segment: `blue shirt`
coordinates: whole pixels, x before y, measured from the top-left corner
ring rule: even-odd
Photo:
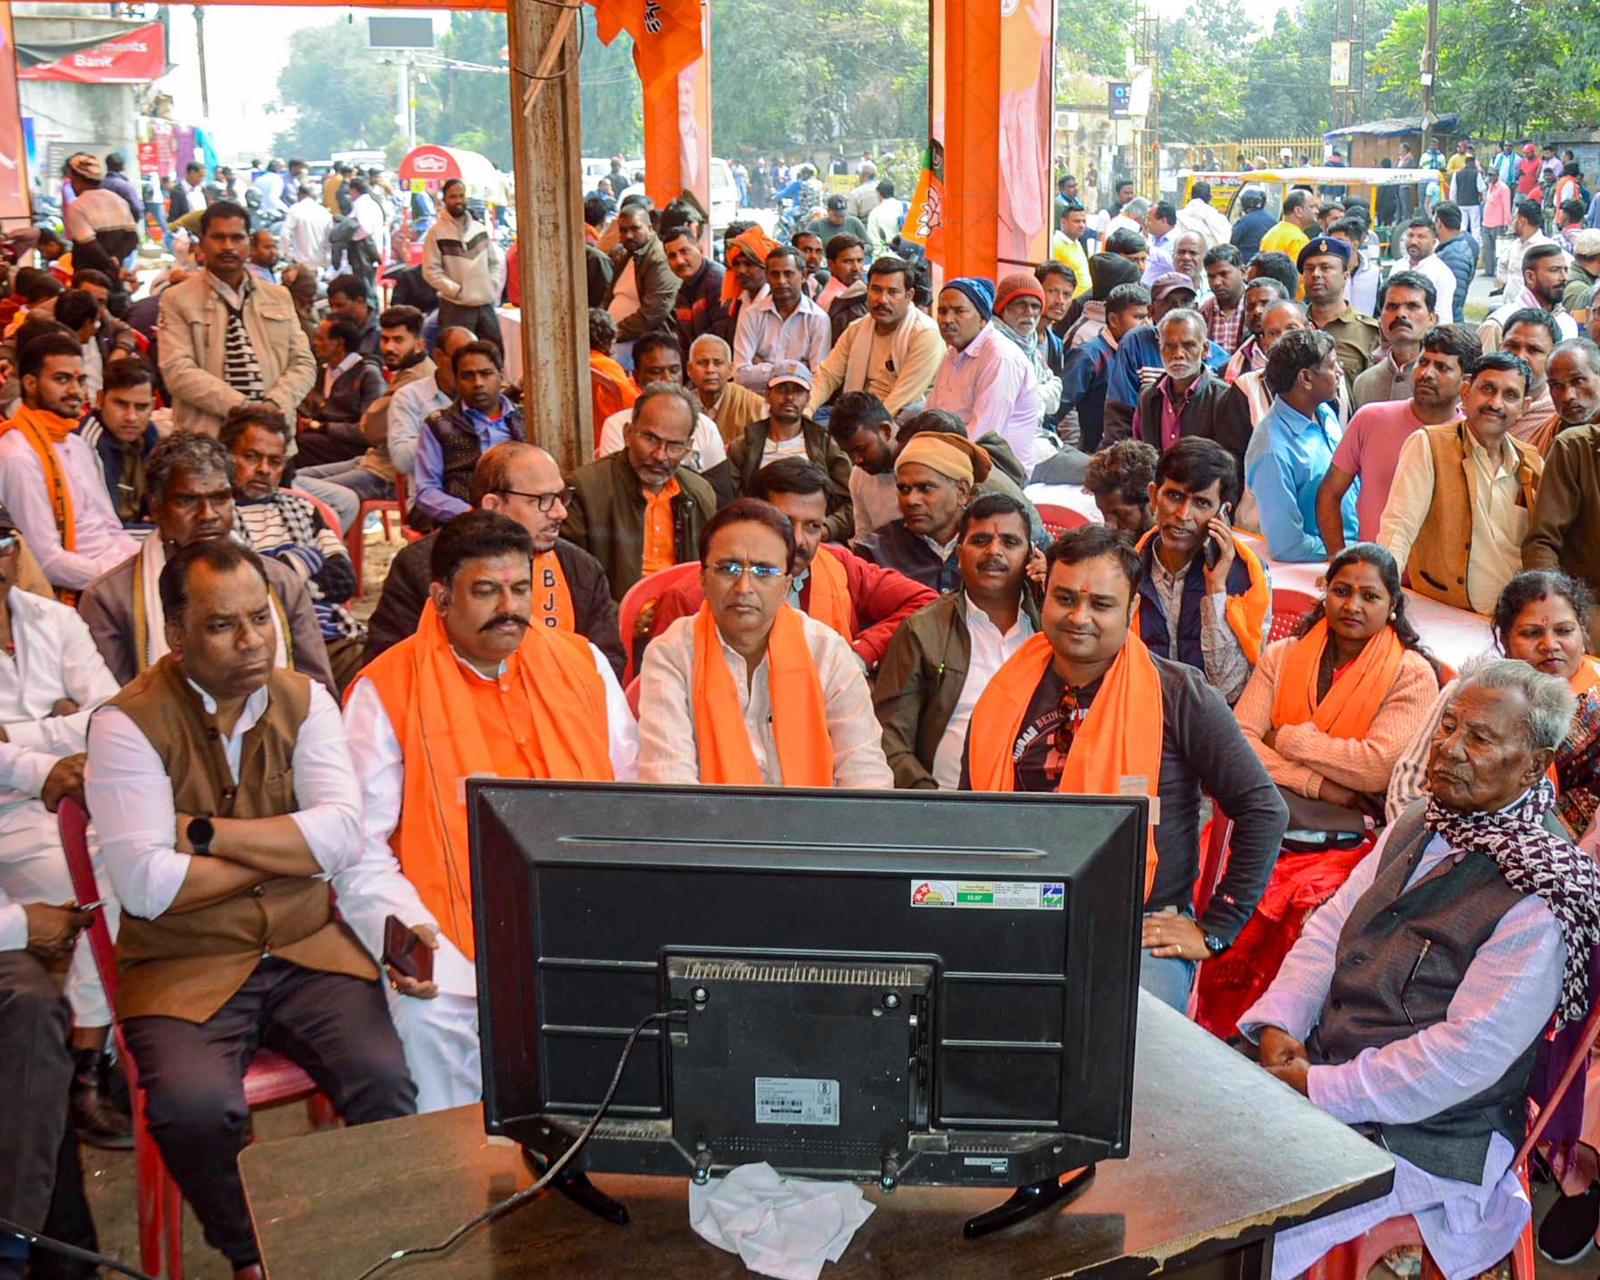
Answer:
[[[1062,375],[1061,412],[1077,409],[1081,450],[1087,453],[1094,453],[1102,444],[1107,375],[1116,351],[1107,336],[1103,333],[1068,352]]]
[[[1317,406],[1315,419],[1304,415],[1277,396],[1255,430],[1263,446],[1246,459],[1246,483],[1256,500],[1260,527],[1268,543],[1269,554],[1274,560],[1308,562],[1326,559],[1326,549],[1317,527],[1315,509],[1316,490],[1329,468],[1342,435],[1336,413],[1326,402]],[[1359,478],[1344,494],[1341,509],[1346,544],[1359,539],[1356,500],[1359,490]]]
[[[1129,406],[1136,405],[1141,387],[1138,372],[1141,367],[1161,367],[1158,333],[1154,325],[1142,325],[1131,330],[1123,336],[1109,370],[1105,400]],[[1205,363],[1214,373],[1221,373],[1230,358],[1229,353],[1214,341],[1210,341]]]
[[[1244,214],[1235,224],[1230,238],[1233,245],[1238,248],[1246,264],[1257,255],[1262,237],[1275,224],[1276,219],[1262,208]]]
[[[444,468],[443,448],[436,434],[425,423],[418,436],[413,475],[415,486],[414,505],[439,524],[471,509],[469,504],[443,490]],[[508,426],[514,407],[506,397],[501,396],[498,417],[491,418],[458,401],[456,407],[461,417],[471,426],[479,441],[480,453],[494,445],[511,439]]]

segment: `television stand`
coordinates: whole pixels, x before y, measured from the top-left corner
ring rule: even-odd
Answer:
[[[1095,1165],[1091,1164],[1069,1175],[1028,1184],[1016,1188],[1009,1200],[965,1222],[962,1233],[965,1239],[977,1239],[1012,1227],[1053,1207],[1062,1206],[1081,1195],[1092,1184],[1095,1174]]]
[[[597,1217],[619,1226],[629,1224],[628,1207],[596,1188],[584,1172],[567,1167],[551,1182],[550,1187],[560,1193],[576,1205]],[[525,1146],[522,1148],[524,1162],[536,1178],[542,1177],[549,1164],[540,1154]]]

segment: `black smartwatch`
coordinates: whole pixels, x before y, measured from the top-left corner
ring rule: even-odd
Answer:
[[[192,846],[195,854],[209,857],[211,844],[216,831],[209,815],[201,814],[193,816],[187,825],[185,834]]]
[[[1203,938],[1204,946],[1213,958],[1227,949],[1229,944],[1214,934],[1206,933]]]

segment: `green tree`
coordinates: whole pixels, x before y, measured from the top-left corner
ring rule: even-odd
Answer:
[[[1433,102],[1436,113],[1460,112],[1465,129],[1495,137],[1516,136],[1526,131],[1591,124],[1600,112],[1600,29],[1592,6],[1545,3],[1540,0],[1448,0],[1440,5],[1438,16],[1438,69]],[[1418,71],[1426,33],[1426,4],[1412,3],[1398,13],[1374,52],[1373,67],[1389,98],[1419,111],[1421,94]]]
[[[398,135],[395,67],[366,46],[365,25],[341,21],[297,29],[289,36],[289,60],[277,79],[278,109],[293,112],[293,121],[275,136],[273,149],[277,154],[324,158],[334,151],[361,147],[384,148]]]

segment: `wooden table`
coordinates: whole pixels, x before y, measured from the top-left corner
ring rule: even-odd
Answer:
[[[1381,1196],[1391,1185],[1394,1165],[1387,1155],[1185,1020],[1143,995],[1136,1066],[1132,1156],[1103,1163],[1092,1186],[1067,1208],[973,1243],[960,1238],[963,1220],[1004,1200],[1004,1192],[906,1187],[890,1195],[868,1190],[879,1209],[859,1230],[840,1263],[826,1266],[823,1280],[941,1280],[1145,1277],[1153,1273],[1267,1280],[1273,1232]],[[351,1280],[388,1251],[438,1242],[463,1221],[531,1182],[516,1148],[486,1143],[479,1107],[466,1108],[252,1146],[241,1155],[241,1170],[270,1280]],[[396,1263],[383,1276],[504,1280],[735,1278],[747,1275],[741,1261],[696,1237],[688,1223],[686,1181],[662,1178],[596,1176],[596,1185],[628,1205],[633,1221],[617,1228],[587,1214],[559,1195],[546,1195],[467,1237],[448,1258]]]

